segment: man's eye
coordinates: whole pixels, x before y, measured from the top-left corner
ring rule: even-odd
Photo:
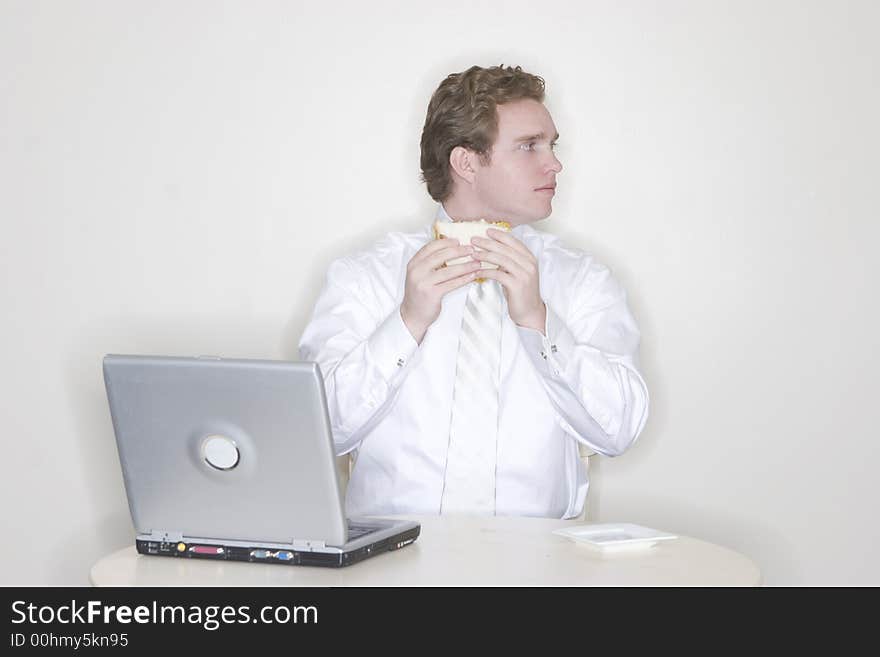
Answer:
[[[530,142],[522,144],[521,149],[528,151],[535,151],[536,142]],[[558,145],[559,144],[555,142],[550,144],[551,150],[555,150]]]

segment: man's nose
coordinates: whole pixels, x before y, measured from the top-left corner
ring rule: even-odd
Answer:
[[[551,153],[551,158],[549,162],[548,170],[556,172],[557,174],[562,171],[563,167],[562,163],[558,158],[555,153]]]

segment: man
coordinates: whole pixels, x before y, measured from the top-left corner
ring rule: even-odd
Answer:
[[[587,474],[578,452],[578,441],[607,456],[620,455],[637,439],[648,417],[648,391],[638,369],[639,331],[626,303],[625,293],[606,268],[584,252],[562,246],[557,238],[528,225],[549,216],[561,164],[553,152],[559,135],[543,100],[545,81],[519,68],[475,66],[446,78],[431,97],[421,141],[422,178],[438,206],[437,221],[506,221],[511,231],[493,230],[465,245],[453,239],[433,239],[432,221],[419,233],[390,233],[370,249],[332,262],[312,318],[300,340],[300,359],[318,362],[323,374],[337,454],[357,453],[345,500],[349,516],[451,513],[575,517],[582,512],[588,488]],[[468,255],[463,265],[444,263]],[[497,265],[497,269],[481,269],[481,262]]]

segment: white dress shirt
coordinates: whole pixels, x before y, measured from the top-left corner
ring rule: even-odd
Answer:
[[[439,514],[448,446],[458,339],[468,284],[443,296],[441,312],[418,345],[400,316],[408,261],[433,237],[432,221],[417,233],[390,233],[367,250],[332,261],[312,316],[299,343],[300,360],[318,362],[323,376],[337,455],[355,451],[356,459],[346,493],[347,515]],[[607,268],[582,251],[563,246],[557,237],[522,224],[510,230],[538,260],[541,296],[547,307],[545,334],[514,324],[503,301],[496,484],[496,514],[573,518],[582,512],[588,488],[587,472],[579,456],[577,440],[602,455],[617,456],[634,444],[648,417],[649,394],[638,368],[639,330],[626,303],[626,294]],[[451,221],[441,203],[436,219]]]

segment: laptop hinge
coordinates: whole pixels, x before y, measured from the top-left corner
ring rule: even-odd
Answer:
[[[322,549],[326,548],[325,541],[309,540],[294,539],[292,542],[294,549],[312,550],[317,548]]]
[[[160,542],[180,542],[183,540],[183,536],[182,532],[176,531],[171,531],[151,530],[148,540]]]

